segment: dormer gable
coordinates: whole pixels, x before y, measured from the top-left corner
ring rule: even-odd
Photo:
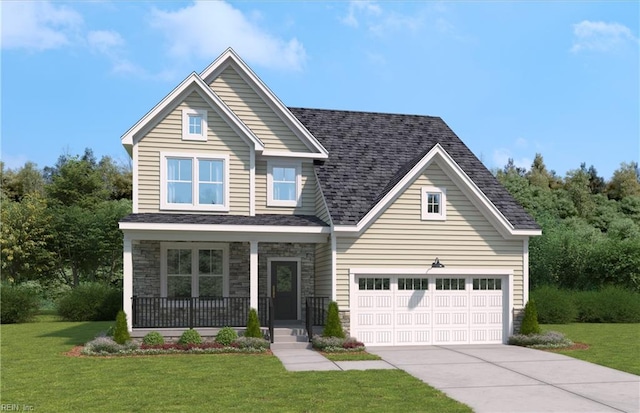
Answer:
[[[244,62],[233,50],[229,48],[199,75],[200,77],[253,132],[263,142],[265,147],[261,154],[266,157],[286,157],[320,159],[328,158],[328,152],[318,141]]]
[[[248,144],[258,151],[264,151],[264,144],[235,114],[208,86],[198,75],[194,72],[185,79],[120,138],[122,143],[131,156],[133,145],[137,142],[170,112],[190,95],[195,92]]]

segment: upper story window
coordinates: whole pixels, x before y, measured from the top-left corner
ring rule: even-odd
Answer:
[[[161,209],[192,210],[228,211],[228,176],[229,160],[227,155],[197,155],[177,153],[161,153]]]
[[[187,109],[182,109],[182,140],[190,140],[207,141],[207,111],[199,109]]]
[[[446,220],[446,189],[433,187],[421,187],[421,220]]]
[[[267,205],[270,206],[296,207],[301,205],[301,162],[281,162],[269,161],[267,169]]]

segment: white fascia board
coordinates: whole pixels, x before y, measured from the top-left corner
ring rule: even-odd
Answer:
[[[259,151],[264,150],[264,144],[233,112],[196,73],[192,73],[175,88],[160,102],[121,137],[122,144],[127,148],[132,146],[161,119],[169,113],[175,106],[178,102],[183,100],[189,94],[194,91],[198,92],[203,99],[221,116],[242,139]]]
[[[263,157],[279,157],[294,158],[317,159],[327,159],[328,157],[327,155],[316,153],[287,152],[281,151],[277,151],[263,150],[260,155]]]
[[[238,73],[279,117],[310,150],[319,152],[315,155],[325,160],[328,156],[328,152],[320,143],[306,128],[289,110],[283,103],[253,71],[240,57],[233,49],[229,48],[214,61],[214,62],[201,72],[200,77],[208,84],[231,64]]]
[[[513,270],[509,269],[494,269],[480,268],[476,269],[472,268],[433,268],[429,266],[427,267],[419,268],[415,267],[411,268],[402,268],[394,267],[386,268],[382,267],[370,268],[350,268],[349,270],[350,274],[359,275],[444,275],[462,275],[497,276],[508,276],[513,275]]]
[[[213,224],[153,223],[120,222],[118,227],[122,230],[145,230],[168,231],[184,231],[203,232],[256,233],[277,234],[275,233],[292,234],[330,234],[331,231],[330,227],[304,226],[285,226],[263,225],[235,225]]]
[[[377,203],[357,225],[334,225],[334,231],[341,233],[355,233],[360,234],[370,226],[391,204],[400,194],[404,192],[427,167],[434,161],[443,161],[445,165],[445,174],[449,170],[449,176],[464,194],[473,199],[483,214],[504,237],[532,236],[541,234],[540,230],[516,230],[498,209],[438,143]]]

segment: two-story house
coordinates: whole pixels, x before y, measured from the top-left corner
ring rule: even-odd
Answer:
[[[124,235],[124,308],[132,331],[243,326],[249,306],[258,309],[263,326],[271,320],[303,320],[308,312],[337,300],[346,330],[368,345],[503,343],[512,332],[528,296],[528,239],[541,233],[538,226],[439,117],[292,108],[285,106],[231,48],[226,51],[200,74],[192,73],[121,137],[123,144],[133,159],[133,213],[119,223]]]

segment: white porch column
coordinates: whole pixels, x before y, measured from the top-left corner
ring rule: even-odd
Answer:
[[[132,321],[133,317],[132,310],[133,282],[133,273],[132,250],[132,241],[130,235],[124,233],[123,252],[123,310],[126,314],[128,331],[132,332]]]
[[[258,311],[258,241],[250,241],[250,306]]]

